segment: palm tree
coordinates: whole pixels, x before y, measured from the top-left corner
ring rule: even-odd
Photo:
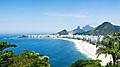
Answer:
[[[113,66],[116,67],[117,56],[120,54],[120,32],[112,32],[110,33],[104,37],[102,41],[97,44],[97,47],[99,47],[97,51],[96,50],[97,57],[101,54],[105,54],[106,57],[108,54],[112,56],[113,60]]]

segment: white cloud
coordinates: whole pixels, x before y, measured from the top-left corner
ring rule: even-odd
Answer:
[[[32,10],[32,8],[17,8],[20,10]]]
[[[89,17],[87,15],[77,14],[71,14],[73,13],[69,14],[71,13],[66,14],[58,13],[44,13],[44,15],[52,16],[65,17],[71,17],[80,18],[84,18]]]

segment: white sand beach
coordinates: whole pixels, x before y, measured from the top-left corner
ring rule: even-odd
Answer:
[[[81,40],[71,39],[63,38],[59,38],[61,39],[73,42],[74,43],[77,50],[86,55],[88,56],[86,57],[88,57],[95,60],[95,59],[98,59],[102,61],[101,64],[101,65],[105,66],[109,61],[112,61],[112,58],[109,54],[106,58],[104,54],[101,55],[97,58],[96,51],[97,50],[96,46]]]

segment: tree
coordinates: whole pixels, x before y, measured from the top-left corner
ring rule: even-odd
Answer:
[[[97,44],[97,47],[99,47],[97,51],[96,52],[98,58],[100,54],[105,54],[106,57],[108,54],[112,56],[113,60],[113,66],[116,67],[116,62],[118,58],[118,55],[120,55],[120,32],[112,32],[110,33],[104,37],[102,41]]]
[[[69,67],[102,67],[100,63],[102,61],[98,60],[79,60],[74,63],[70,65],[72,66]]]
[[[7,66],[7,65],[12,63],[14,61],[10,58],[13,57],[13,52],[11,51],[4,51],[4,52],[2,51],[6,48],[12,47],[16,47],[16,45],[14,44],[8,44],[7,42],[1,41],[0,44],[0,67],[4,67]]]
[[[1,52],[6,48],[12,47],[16,47],[16,45],[14,44],[8,44],[8,42],[2,41],[0,43],[0,52]]]
[[[25,50],[23,53],[16,55],[13,54],[13,51],[9,50],[10,51],[2,51],[6,48],[11,47],[16,47],[16,45],[14,44],[9,44],[6,42],[0,42],[0,67],[50,67],[50,64],[48,62],[48,57],[46,56],[44,56],[38,53],[27,51],[29,50]]]
[[[12,64],[9,65],[9,67],[50,67],[50,64],[48,62],[48,57],[46,56],[44,56],[38,53],[27,51],[29,50],[25,50],[24,52],[18,55],[13,57],[12,59],[14,60]]]

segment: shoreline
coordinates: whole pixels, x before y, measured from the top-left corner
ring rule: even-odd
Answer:
[[[89,58],[93,59],[94,60],[99,59],[100,60],[103,62],[100,62],[102,66],[104,66],[111,60],[112,62],[112,59],[110,55],[106,55],[108,56],[106,58],[104,54],[99,55],[98,59],[97,57],[96,52],[97,49],[96,46],[81,40],[74,39],[62,38],[57,38],[55,39],[60,39],[70,41],[74,43],[77,50],[88,57]]]

